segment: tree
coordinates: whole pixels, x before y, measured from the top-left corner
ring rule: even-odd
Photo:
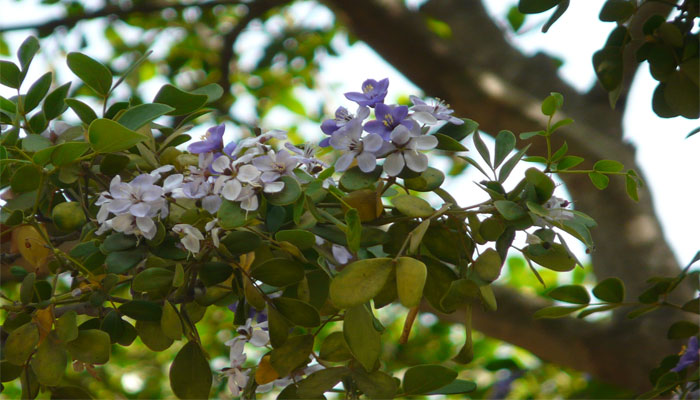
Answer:
[[[526,58],[506,42],[479,2],[433,1],[414,11],[401,3],[365,0],[356,2],[325,2],[336,16],[336,26],[312,30],[284,24],[284,33],[273,39],[254,68],[246,71],[236,67],[234,45],[243,31],[254,20],[268,20],[286,9],[286,1],[255,1],[243,9],[232,6],[230,2],[208,2],[197,7],[200,11],[194,18],[186,13],[194,7],[135,2],[125,9],[111,4],[95,12],[84,12],[77,3],[70,3],[68,17],[36,26],[39,35],[52,33],[56,27],[73,27],[80,21],[103,17],[116,18],[146,31],[162,26],[152,15],[161,15],[172,27],[185,27],[191,31],[170,47],[161,65],[168,65],[167,76],[171,80],[188,75],[191,89],[218,81],[225,90],[214,104],[225,116],[234,98],[231,92],[232,83],[246,82],[245,91],[268,100],[258,103],[257,115],[262,117],[275,104],[283,104],[293,110],[299,108],[287,88],[299,76],[306,86],[313,87],[314,53],[319,48],[333,51],[328,42],[342,26],[367,43],[428,94],[449,100],[458,115],[465,115],[479,121],[481,130],[492,135],[505,128],[517,132],[537,131],[548,125],[547,115],[534,115],[529,111],[551,92],[562,93],[566,101],[562,111],[577,122],[561,128],[551,145],[558,149],[565,139],[570,153],[583,156],[587,161],[579,168],[591,169],[597,160],[619,160],[627,168],[639,171],[632,149],[621,141],[621,118],[628,89],[637,68],[631,57],[640,43],[635,40],[650,15],[668,15],[672,7],[665,3],[648,2],[636,12],[629,23],[632,40],[623,54],[624,67],[619,86],[611,85],[608,90],[619,89],[617,109],[611,110],[608,95],[598,86],[582,96],[556,77],[554,63],[544,55]],[[607,325],[571,319],[530,321],[534,312],[546,304],[506,287],[493,287],[500,307],[495,313],[473,309],[474,329],[527,349],[543,359],[590,373],[606,381],[640,391],[649,387],[648,374],[665,355],[677,352],[678,343],[663,340],[671,323],[684,316],[673,313],[652,313],[642,319],[628,320],[618,310]],[[617,276],[623,280],[631,300],[647,290],[647,279],[655,275],[676,276],[680,269],[663,237],[646,187],[639,187],[639,203],[630,203],[622,185],[612,185],[604,191],[592,190],[588,176],[577,174],[562,176],[578,207],[599,222],[592,233],[597,247],[590,257],[598,281]],[[122,55],[135,61],[136,51],[145,52],[149,43],[128,44],[112,26],[105,33],[115,47],[114,60]],[[685,282],[668,298],[676,302],[690,299],[695,291]],[[627,230],[630,221],[639,221],[655,234],[641,237],[642,230]],[[131,97],[142,98],[137,89],[140,77],[132,75],[128,82]],[[545,141],[532,141],[529,154],[546,154]],[[448,25],[452,35],[442,35],[426,19]],[[295,72],[291,66],[295,56],[305,61]],[[452,321],[463,321],[463,315],[440,316]],[[185,72],[199,69],[208,72],[204,77]],[[274,63],[280,63],[287,68],[275,69]],[[80,94],[90,94],[87,88],[78,90]],[[176,117],[174,126],[184,122]]]

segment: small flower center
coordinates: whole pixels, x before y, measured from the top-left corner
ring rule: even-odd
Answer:
[[[372,84],[368,84],[364,86],[363,87],[363,93],[368,93],[374,90],[374,88]]]

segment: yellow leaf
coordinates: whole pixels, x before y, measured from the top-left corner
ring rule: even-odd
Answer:
[[[40,234],[35,228],[29,225],[23,225],[14,229],[12,237],[13,243],[24,259],[37,269],[39,267],[45,263],[50,253],[50,250]]]
[[[279,378],[278,374],[272,366],[270,362],[270,356],[266,354],[261,360],[256,370],[255,376],[255,380],[258,385],[263,385],[273,381]]]
[[[39,344],[41,344],[47,336],[51,330],[53,323],[54,318],[53,313],[53,305],[44,309],[40,309],[35,312],[34,318],[39,330],[40,339],[39,340]]]
[[[253,263],[255,259],[255,254],[254,252],[250,252],[240,256],[240,265],[245,271],[249,271],[250,267]]]

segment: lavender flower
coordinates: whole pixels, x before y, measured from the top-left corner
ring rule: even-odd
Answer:
[[[355,158],[357,158],[358,165],[363,172],[372,172],[376,166],[376,157],[375,152],[381,149],[383,142],[382,138],[378,135],[371,133],[363,138],[361,138],[362,132],[362,126],[360,120],[354,120],[347,124],[331,138],[330,143],[335,149],[345,152],[336,162],[335,166],[335,170],[341,172],[346,170]]]
[[[276,153],[271,151],[266,155],[254,158],[252,162],[254,166],[258,168],[262,172],[261,179],[263,182],[268,183],[275,181],[283,175],[291,175],[293,170],[298,164],[297,158],[287,151],[280,151]]]
[[[679,372],[689,367],[694,364],[697,364],[700,360],[700,352],[698,340],[698,336],[693,336],[689,339],[687,347],[681,356],[677,364],[671,371],[675,372]]]
[[[376,120],[370,121],[366,123],[364,129],[368,132],[377,134],[387,141],[390,139],[391,133],[397,126],[402,125],[409,129],[410,129],[416,124],[408,117],[408,107],[404,106],[390,106],[383,104],[377,104],[375,111]]]
[[[173,226],[172,230],[177,233],[183,235],[181,239],[181,244],[189,251],[195,254],[199,252],[200,248],[200,241],[204,239],[202,233],[196,228],[188,224],[177,224]]]
[[[372,79],[369,79],[363,82],[362,87],[362,92],[349,92],[344,94],[346,98],[359,104],[360,106],[373,107],[378,104],[382,104],[387,93],[389,81],[386,77],[378,82]]]
[[[349,122],[354,119],[365,120],[369,115],[369,108],[365,106],[359,106],[356,115],[350,114],[346,108],[341,106],[335,111],[335,119],[329,119],[322,122],[321,129],[326,135],[332,135],[339,129]],[[324,138],[319,145],[321,147],[328,147],[329,145],[330,138]]]
[[[188,151],[195,154],[208,153],[222,150],[223,144],[223,136],[225,128],[224,124],[222,124],[208,129],[206,133],[202,138],[204,140],[192,143],[188,147]]]
[[[416,96],[411,95],[409,100],[414,104],[410,109],[415,112],[412,117],[421,122],[428,124],[434,124],[439,120],[444,120],[456,125],[460,125],[464,123],[464,121],[451,115],[454,111],[448,107],[450,106],[439,99],[432,100],[432,104],[429,104]]]

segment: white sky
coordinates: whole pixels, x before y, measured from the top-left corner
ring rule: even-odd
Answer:
[[[684,139],[686,134],[699,125],[698,121],[681,118],[661,119],[652,112],[650,103],[655,81],[650,77],[646,65],[642,67],[632,88],[624,120],[624,137],[637,147],[637,157],[649,184],[653,189],[653,197],[666,234],[681,264],[687,263],[700,248],[697,229],[700,222],[700,194],[698,157],[700,146],[700,134],[689,139]],[[604,0],[573,1],[568,11],[546,34],[540,33],[538,23],[549,15],[529,16],[523,29],[535,26],[526,34],[510,37],[514,44],[528,54],[543,50],[566,61],[560,71],[562,77],[582,92],[596,82],[590,58],[593,52],[602,46],[614,24],[598,22],[597,15]],[[335,43],[342,54],[339,58],[327,57],[323,60],[320,78],[321,90],[318,94],[300,93],[306,102],[313,104],[323,101],[327,112],[331,113],[339,105],[353,107],[341,94],[345,92],[358,90],[363,79],[389,77],[391,82],[387,101],[393,101],[397,96],[418,93],[417,88],[408,81],[364,44],[358,43],[348,49],[340,39]],[[39,0],[0,0],[0,26],[12,25],[35,21],[41,21],[57,17],[55,9],[39,5]],[[263,27],[255,26],[239,39],[237,50],[243,51],[242,61],[254,60],[264,40]],[[83,51],[98,59],[107,56],[105,46],[100,42],[102,26],[99,22],[81,24],[90,45]],[[310,2],[296,5],[295,15],[300,15],[303,25],[326,24],[332,16],[323,7],[314,7]],[[298,122],[299,118],[280,111],[271,114],[261,124],[263,128],[281,127],[290,122]],[[517,0],[489,0],[487,5],[491,14],[504,24],[506,12]],[[250,114],[252,100],[242,97],[234,107],[234,112],[242,117]],[[14,53],[28,32],[17,32],[5,36]],[[39,56],[27,79],[31,81],[38,78],[46,65]],[[449,183],[454,189],[479,178],[471,174]],[[321,136],[319,128],[309,124],[300,127],[308,137]],[[68,36],[63,43],[69,48],[77,48],[80,37],[75,33]],[[146,85],[145,90],[153,95],[163,81],[155,80]],[[58,71],[63,80],[74,79],[68,70]],[[12,91],[0,86],[0,95],[13,96]],[[468,204],[475,202],[467,195],[457,200]],[[98,7],[101,1],[85,1],[91,8]],[[275,24],[273,20],[265,29],[274,29]],[[44,46],[55,49],[55,44],[48,42]],[[459,115],[477,120],[479,116]],[[408,3],[420,3],[422,0],[413,0]],[[613,180],[612,184],[622,184]]]

